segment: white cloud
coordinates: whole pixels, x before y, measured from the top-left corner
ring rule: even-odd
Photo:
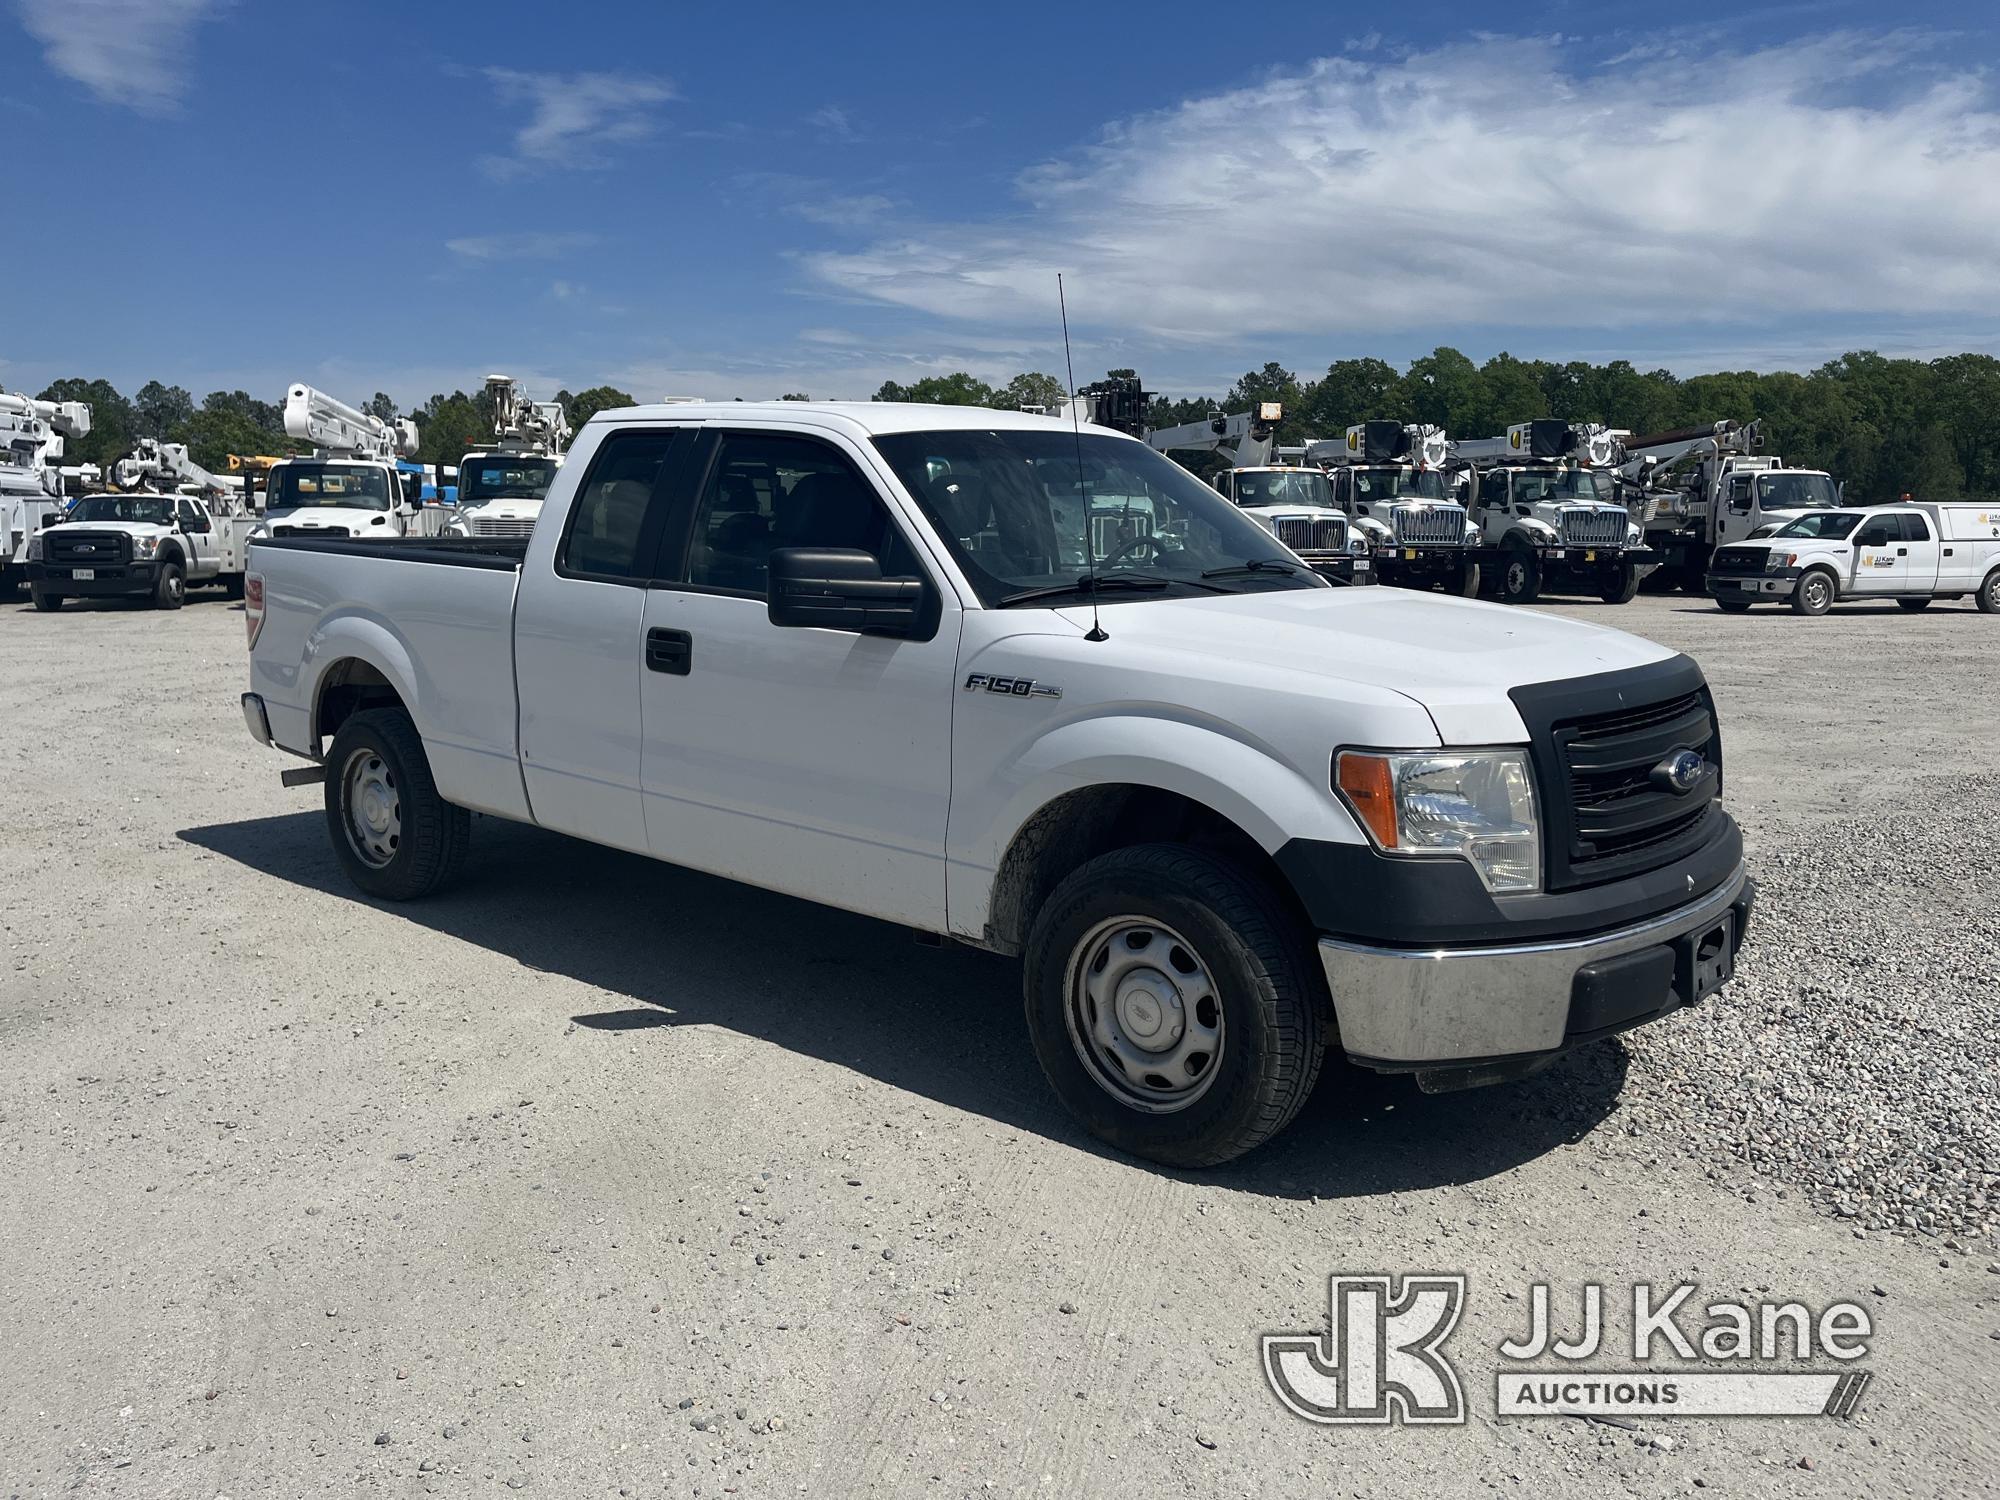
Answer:
[[[103,101],[154,115],[172,111],[191,85],[190,40],[194,27],[220,9],[219,0],[18,0],[22,26],[44,45],[47,63],[58,72],[82,84]]]
[[[1001,326],[1042,322],[1053,312],[1055,271],[1065,272],[1073,318],[1166,342],[1224,343],[1247,336],[1382,333],[1396,329],[1769,323],[1802,315],[1936,317],[1990,308],[2000,239],[2000,121],[1983,75],[1933,68],[1922,37],[1839,33],[1750,54],[1665,48],[1592,65],[1572,41],[1491,38],[1414,55],[1345,57],[1107,127],[1097,142],[1018,178],[1025,209],[979,222],[886,224],[866,249],[801,257],[820,283],[863,298]]]
[[[605,148],[646,138],[657,128],[656,107],[677,97],[669,81],[655,77],[598,73],[533,73],[494,67],[484,70],[504,101],[529,105],[529,122],[517,131],[512,155],[482,157],[482,166],[494,177],[505,179],[548,168],[595,169],[610,165]]]
[[[597,236],[586,233],[560,232],[526,232],[454,238],[446,242],[446,249],[468,261],[481,261],[553,259],[596,244]]]
[[[831,227],[848,228],[873,226],[895,209],[895,200],[880,194],[862,194],[847,196],[836,196],[800,202],[793,205],[794,212],[810,221]]]
[[[829,104],[818,109],[807,116],[807,123],[824,136],[839,141],[853,141],[859,137],[846,110],[838,106]]]

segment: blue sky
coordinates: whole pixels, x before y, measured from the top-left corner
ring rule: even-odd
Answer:
[[[1067,274],[1079,380],[1126,363],[1171,393],[1213,392],[1266,357],[1315,373],[1333,358],[1373,354],[1400,364],[1442,342],[1484,355],[1622,357],[1679,370],[1810,365],[1850,347],[1922,354],[2000,346],[2000,99],[1988,74],[2000,55],[1991,5],[1842,6],[1679,6],[1663,30],[1657,4],[1125,6],[579,6],[559,15],[525,3],[299,6],[252,0],[0,0],[0,107],[19,196],[0,262],[8,287],[0,385],[36,389],[60,374],[247,389],[270,400],[300,378],[356,400],[381,388],[407,403],[505,370],[541,394],[608,381],[639,394],[867,396],[882,381],[965,367],[988,378],[1060,366],[1053,272]]]

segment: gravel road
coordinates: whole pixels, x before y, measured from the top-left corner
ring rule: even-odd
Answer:
[[[1682,598],[1550,607],[1651,635],[1702,660],[1725,713],[1730,794],[1764,888],[1738,981],[1707,1008],[1576,1056],[1527,1083],[1445,1097],[1333,1068],[1296,1127],[1242,1164],[1210,1174],[1171,1174],[1105,1154],[1052,1103],[1025,1045],[1014,966],[970,951],[921,949],[896,929],[485,819],[471,879],[447,898],[394,910],[356,897],[327,851],[315,789],[284,790],[235,709],[244,674],[241,610],[201,593],[177,616],[107,604],[46,617],[0,602],[0,1349],[0,1496],[812,1495],[1985,1495],[2000,1487],[1991,1402],[2000,1355],[1995,1000],[1999,980],[2000,624],[1963,606],[1730,616]],[[1496,1345],[1523,1330],[1528,1285],[1552,1281],[1560,1308],[1585,1280],[1698,1282],[1709,1295],[1860,1301],[1875,1315],[1871,1389],[1851,1420],[1646,1420],[1629,1427],[1495,1416]],[[1330,1272],[1464,1271],[1468,1308],[1450,1343],[1473,1413],[1463,1429],[1315,1428],[1284,1412],[1260,1375],[1259,1334],[1324,1328]]]

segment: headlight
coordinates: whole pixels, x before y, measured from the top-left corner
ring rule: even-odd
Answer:
[[[1365,535],[1353,534],[1348,538],[1346,550],[1351,554],[1358,555],[1367,555],[1370,550],[1370,541]]]
[[[1644,540],[1642,528],[1636,525],[1628,527],[1626,545],[1630,548],[1638,548],[1642,546]]]
[[[44,552],[44,539],[40,533],[34,533],[29,536],[25,560],[30,562],[42,560]]]
[[[149,537],[138,537],[134,539],[134,555],[143,558],[149,558],[155,555],[162,539],[156,536]]]
[[[1379,850],[1396,855],[1462,857],[1471,863],[1490,892],[1507,893],[1541,889],[1539,826],[1526,750],[1507,750],[1389,753],[1341,751],[1335,762],[1335,785]]]
[[[1798,553],[1781,553],[1774,550],[1767,553],[1765,571],[1774,572],[1797,565]]]
[[[1481,531],[1476,527],[1468,526],[1464,535],[1464,546],[1469,547],[1475,547],[1479,545],[1481,540]]]

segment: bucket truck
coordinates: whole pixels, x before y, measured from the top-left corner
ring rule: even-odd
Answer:
[[[1646,547],[1644,529],[1633,522],[1625,506],[1615,502],[1612,468],[1619,444],[1607,427],[1546,418],[1512,424],[1501,437],[1453,442],[1452,456],[1470,470],[1481,542],[1475,553],[1489,593],[1508,603],[1532,603],[1543,591],[1592,593],[1608,603],[1626,603],[1636,594],[1640,581],[1660,560]]]
[[[86,403],[46,401],[0,390],[0,593],[11,595],[26,559],[28,538],[62,511],[65,491],[64,475],[59,465],[67,438],[85,436],[91,429],[91,407]]]
[[[1765,454],[1761,423],[1725,420],[1713,424],[1625,438],[1619,477],[1640,485],[1647,502],[1644,524],[1649,545],[1663,558],[1662,579],[1686,592],[1702,594],[1711,558],[1717,547],[1766,534],[1812,510],[1834,508],[1841,503],[1841,488],[1826,471],[1789,467],[1776,455]]]
[[[1218,416],[1145,434],[1148,445],[1165,454],[1203,450],[1217,454],[1225,465],[1210,482],[1217,491],[1247,513],[1315,571],[1348,583],[1373,583],[1372,543],[1334,502],[1331,481],[1315,467],[1274,464],[1276,433],[1284,418],[1282,403],[1262,401],[1246,412]]]
[[[572,432],[560,403],[526,401],[516,380],[504,375],[488,375],[484,385],[493,409],[494,442],[465,455],[459,467],[457,512],[446,528],[449,535],[479,537],[525,537],[530,534],[562,458],[563,448]]]
[[[1332,486],[1332,503],[1348,515],[1351,524],[1373,547],[1376,572],[1382,583],[1469,596],[1478,593],[1481,575],[1476,556],[1482,539],[1463,506],[1452,497],[1455,485],[1447,467],[1451,448],[1442,427],[1373,420],[1349,426],[1343,439],[1311,443],[1303,450],[1306,462],[1326,473]]]
[[[397,458],[416,452],[416,426],[406,418],[391,422],[351,407],[304,384],[294,384],[289,389],[283,415],[287,435],[313,444],[313,456],[278,459],[267,469],[265,517],[258,535],[377,538],[414,532],[418,508],[414,493],[397,467]]]
[[[122,492],[85,495],[72,504],[59,522],[42,527],[29,541],[26,564],[34,606],[51,613],[73,597],[146,597],[158,608],[179,609],[189,587],[220,584],[233,599],[242,597],[248,539],[258,524],[245,488],[194,464],[184,445],[140,438],[134,453],[113,465],[113,479]]]

